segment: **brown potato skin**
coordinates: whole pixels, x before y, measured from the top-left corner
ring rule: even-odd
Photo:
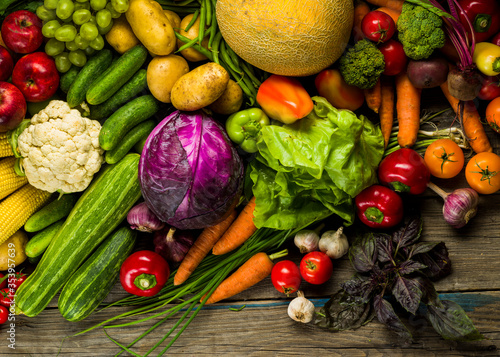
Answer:
[[[140,44],[139,39],[135,35],[130,25],[127,20],[125,15],[123,15],[118,18],[114,20],[113,25],[109,32],[105,36],[106,40],[118,53],[122,54],[136,45]]]
[[[24,231],[20,230],[15,233],[3,243],[0,246],[0,271],[5,271],[12,267],[12,261],[17,266],[24,262],[27,258],[25,251],[25,247],[28,241],[28,236]],[[14,251],[14,258],[12,258],[12,251]],[[14,247],[11,245],[14,244]]]
[[[174,31],[178,31],[179,27],[180,29],[181,20],[180,16],[176,13],[170,10],[163,9],[163,11],[167,18],[171,24],[174,30]]]
[[[164,56],[173,52],[176,47],[176,37],[172,25],[163,11],[160,4],[153,0],[130,0],[129,8],[126,12],[126,17],[134,33],[144,46],[152,53],[156,55]]]
[[[180,77],[189,72],[189,66],[186,60],[181,56],[172,54],[165,56],[155,56],[150,62],[147,68],[147,84],[152,95],[158,100],[164,103],[171,103],[171,91],[174,84]]]
[[[190,111],[194,111],[210,105],[222,95],[226,88],[229,81],[229,73],[221,66],[214,62],[209,62],[197,67],[181,77],[175,83],[171,92],[171,102],[174,107],[179,110]]]
[[[180,24],[180,29],[178,33],[190,39],[198,38],[200,23],[200,19],[199,15],[197,19],[186,33],[184,30],[190,22],[193,17],[193,14],[189,14],[183,18]],[[208,58],[192,47],[180,51],[180,54],[187,60],[191,62],[197,62],[202,61]],[[201,46],[208,49],[208,41],[209,39],[207,35],[203,40]],[[184,45],[184,42],[178,39],[177,40],[177,44],[178,48]]]
[[[240,86],[234,81],[230,79],[223,94],[219,97],[216,101],[209,105],[209,108],[216,113],[226,115],[232,114],[238,111],[241,107],[243,103],[243,92]]]

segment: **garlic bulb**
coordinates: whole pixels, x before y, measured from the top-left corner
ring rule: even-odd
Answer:
[[[309,300],[305,298],[302,291],[298,291],[297,294],[298,296],[292,300],[289,304],[288,309],[288,314],[293,320],[304,323],[308,323],[313,320],[315,309],[314,304]]]
[[[313,230],[301,230],[295,235],[294,239],[294,243],[299,249],[302,254],[308,253],[313,251],[318,250],[319,236],[317,232]]]
[[[348,252],[349,248],[349,244],[348,240],[346,236],[343,232],[343,227],[341,227],[336,231],[331,230],[323,233],[319,241],[319,250],[325,253],[332,259],[336,259],[340,258]]]
[[[127,215],[127,220],[130,225],[131,229],[136,229],[140,231],[149,233],[163,229],[165,227],[165,223],[159,220],[157,216],[149,209],[145,202],[142,202],[131,208]]]

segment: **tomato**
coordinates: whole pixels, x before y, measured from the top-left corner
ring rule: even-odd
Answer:
[[[300,273],[303,279],[312,284],[318,285],[324,283],[329,280],[333,273],[333,265],[331,260],[326,253],[319,251],[314,251],[305,255],[302,259],[300,263]]]
[[[500,77],[498,76],[484,76],[484,77],[480,91],[478,95],[478,98],[482,100],[492,100],[498,97],[500,97]]]
[[[9,276],[8,282],[9,286],[10,287],[16,290],[17,290],[22,283],[26,280],[27,276],[25,273],[17,272],[16,272],[14,276]]]
[[[301,277],[299,269],[295,263],[289,260],[284,260],[279,262],[274,265],[271,274],[271,279],[274,287],[280,292],[288,295],[295,292],[299,289],[301,281]]]
[[[401,148],[386,156],[381,162],[378,169],[378,176],[380,184],[390,187],[398,192],[406,192],[413,195],[421,194],[425,191],[430,180],[430,172],[423,158],[415,150],[408,148]]]
[[[491,128],[498,133],[500,133],[500,97],[494,99],[487,105],[486,110],[486,119]]]
[[[340,73],[338,69],[325,69],[318,74],[315,79],[315,86],[319,95],[323,97],[337,109],[347,109],[353,111],[357,110],[363,105],[365,98],[363,90],[356,86],[350,85],[347,84]]]
[[[2,306],[0,304],[0,324],[3,324],[8,320],[9,312],[7,308],[8,307]]]
[[[403,45],[399,42],[392,39],[382,44],[378,47],[384,56],[385,64],[385,69],[383,74],[387,75],[392,76],[396,75],[402,72],[406,67],[408,62],[408,58],[404,52]]]
[[[424,160],[431,174],[432,175],[439,178],[451,178],[456,176],[462,169],[464,165],[464,155],[462,150],[452,139],[438,139],[429,145],[426,150],[424,157]]]
[[[481,194],[491,194],[497,192],[500,188],[500,156],[494,153],[488,152],[482,152],[471,158],[466,167],[466,179],[470,187]]]
[[[0,273],[0,289],[2,289],[6,287],[7,287],[7,276],[3,275],[5,274]]]
[[[0,290],[0,305],[8,307],[13,303],[15,296],[15,290],[10,288],[4,288]]]
[[[370,40],[378,43],[382,43],[388,41],[394,34],[396,30],[396,26],[394,21],[391,16],[383,12],[374,10],[370,12],[363,17],[361,25],[361,29],[366,38]]]

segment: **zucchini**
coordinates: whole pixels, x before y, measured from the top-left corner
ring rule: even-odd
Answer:
[[[117,281],[122,263],[129,256],[133,249],[136,237],[136,232],[127,227],[122,227],[116,231],[102,242],[97,249],[70,278],[63,288],[58,299],[58,307],[63,317],[69,321],[80,321],[88,316],[101,304]]]
[[[147,81],[147,72],[145,69],[141,69],[136,72],[130,80],[126,83],[111,97],[103,103],[91,108],[92,119],[99,120],[105,119],[112,115],[116,110],[136,96],[148,90]]]
[[[31,216],[24,225],[24,229],[28,232],[37,232],[47,227],[53,223],[69,215],[69,214],[77,200],[76,194],[65,194],[53,201],[43,207],[38,211]]]
[[[160,109],[159,102],[151,95],[145,95],[134,99],[123,106],[113,113],[104,123],[99,134],[99,143],[101,148],[107,151],[114,149],[123,138],[133,127],[146,120],[156,113]]]
[[[112,52],[108,49],[103,49],[89,59],[80,71],[68,90],[66,101],[71,108],[78,106],[84,101],[88,89],[92,84],[110,65],[113,59]]]
[[[97,105],[103,103],[115,93],[139,70],[146,60],[148,53],[147,49],[142,45],[136,45],[127,51],[122,55],[92,83],[86,94],[87,102],[92,105]]]
[[[43,255],[35,270],[19,288],[16,292],[16,311],[30,317],[35,316],[42,312],[52,299],[89,255],[120,223],[126,216],[129,210],[141,196],[138,172],[139,154],[129,154],[116,164],[107,166],[98,174],[76,203],[73,209]]]
[[[81,68],[73,65],[69,70],[60,77],[60,83],[59,87],[64,93],[68,93],[69,89],[79,73]]]
[[[118,145],[111,150],[105,153],[105,161],[109,164],[113,164],[117,162],[127,154],[137,142],[144,138],[147,138],[148,136],[157,124],[155,120],[151,119],[140,123],[134,127],[124,136],[123,140],[120,141]]]
[[[33,236],[28,242],[25,247],[25,253],[28,258],[34,259],[40,257],[45,251],[49,245],[51,241],[63,224],[64,220],[62,219],[54,223],[53,223]]]

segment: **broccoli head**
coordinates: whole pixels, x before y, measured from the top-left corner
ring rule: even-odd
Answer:
[[[426,59],[432,54],[435,49],[443,47],[445,43],[445,33],[442,28],[443,20],[436,14],[419,5],[415,5],[405,1],[403,4],[402,12],[397,21],[398,39],[402,43],[404,51],[408,57],[414,60]]]
[[[344,52],[339,61],[339,70],[347,84],[356,86],[362,89],[372,88],[376,83],[385,68],[385,63],[384,56],[374,43],[368,40],[364,39],[355,43],[355,45]]]

